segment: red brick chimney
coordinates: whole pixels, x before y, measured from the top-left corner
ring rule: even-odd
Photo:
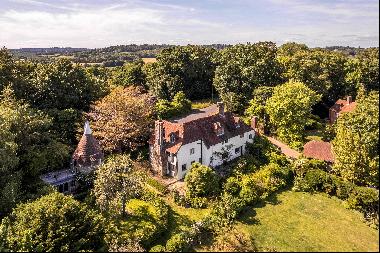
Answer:
[[[347,104],[351,104],[352,102],[352,96],[347,96]]]
[[[257,129],[258,125],[258,117],[257,116],[253,116],[251,120],[251,126],[253,129]]]
[[[221,116],[224,116],[224,103],[222,102],[217,102],[218,112]]]
[[[155,142],[158,153],[159,151],[160,153],[163,147],[164,132],[163,125],[163,121],[159,120],[155,121]]]

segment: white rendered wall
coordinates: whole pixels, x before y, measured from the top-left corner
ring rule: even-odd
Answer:
[[[245,152],[245,147],[247,142],[252,143],[255,136],[255,130],[250,131],[245,133],[243,137],[239,135],[229,139],[227,143],[219,143],[215,145],[207,148],[202,141],[202,164],[213,167],[221,165],[223,161],[219,159],[215,156],[214,152],[221,152],[222,148],[232,144],[233,145],[230,150],[231,155],[230,160],[231,160],[241,155],[241,153],[235,154],[235,148],[242,147],[242,154],[246,153]],[[186,144],[180,147],[177,153],[176,160],[175,162],[178,164],[178,172],[176,176],[177,179],[182,179],[185,175],[190,169],[192,161],[198,162],[201,157],[201,140]],[[186,170],[182,172],[182,165],[186,164]],[[194,152],[192,155],[189,151],[194,147]],[[248,139],[250,134],[252,135],[252,139]],[[212,164],[210,161],[212,156],[213,158]]]

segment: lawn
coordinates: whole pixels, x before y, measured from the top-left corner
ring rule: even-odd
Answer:
[[[240,231],[250,234],[254,238],[256,246],[262,251],[341,251],[379,251],[379,231],[369,227],[362,220],[362,215],[358,212],[350,210],[344,208],[341,200],[335,198],[331,198],[322,194],[312,194],[299,192],[286,191],[271,196],[268,201],[248,210],[241,218],[237,226]]]
[[[192,109],[202,109],[212,105],[213,103],[216,103],[216,99],[214,99],[214,102],[210,99],[204,99],[200,100],[194,101],[192,103]]]

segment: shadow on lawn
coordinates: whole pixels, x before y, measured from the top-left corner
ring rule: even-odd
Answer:
[[[243,211],[239,219],[238,220],[242,223],[248,225],[258,225],[260,224],[260,220],[254,217],[257,215],[256,209],[265,207],[267,205],[277,205],[282,203],[282,201],[278,200],[277,195],[285,191],[287,191],[291,189],[291,187],[287,187],[285,188],[273,193],[263,200],[260,201],[256,204],[252,206],[246,207]]]

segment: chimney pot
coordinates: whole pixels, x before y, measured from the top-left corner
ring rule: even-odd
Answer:
[[[352,96],[347,96],[347,104],[353,103],[352,102]]]
[[[217,102],[218,111],[220,115],[224,116],[224,103],[222,102]]]
[[[251,120],[251,126],[253,129],[257,129],[258,121],[258,117],[257,116],[253,116]]]

